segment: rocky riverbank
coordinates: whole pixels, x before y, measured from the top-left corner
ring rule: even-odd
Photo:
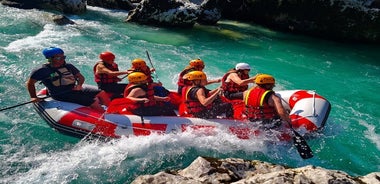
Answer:
[[[347,42],[355,42],[380,43],[380,0],[330,0],[308,1],[280,0],[172,0],[63,0],[59,1],[53,0],[30,0],[26,1],[18,0],[1,0],[2,4],[14,7],[27,9],[34,8],[58,11],[63,13],[72,14],[78,14],[86,12],[87,5],[108,8],[126,10],[130,12],[126,20],[142,24],[147,24],[156,26],[185,27],[191,28],[196,23],[210,25],[215,25],[221,19],[229,19],[242,21],[246,21],[266,26],[273,29],[299,34],[309,35],[322,38]]]
[[[198,157],[186,168],[179,170],[162,171],[153,175],[145,175],[137,177],[131,184],[151,184],[174,183],[203,184],[207,183],[218,184],[225,183],[244,184],[248,183],[261,184],[291,184],[296,183],[301,184],[380,184],[380,172],[375,172],[364,176],[356,177],[351,176],[344,172],[340,171],[327,169],[310,165],[298,168],[290,168],[285,166],[273,164],[256,160],[246,160],[235,158],[218,159],[203,157]]]

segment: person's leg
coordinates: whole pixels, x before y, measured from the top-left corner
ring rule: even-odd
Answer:
[[[57,100],[64,101],[68,102],[75,103],[85,106],[88,106],[96,110],[102,111],[103,112],[104,110],[101,106],[98,99],[93,96],[93,95],[86,93],[83,91],[73,91],[64,94],[62,95],[52,97]]]
[[[101,112],[105,112],[105,111],[101,105],[100,105],[98,97],[97,99],[96,97],[94,101],[90,106],[90,107]]]
[[[102,90],[103,91],[101,91],[95,96],[97,100],[98,99],[100,100],[97,102],[107,106],[110,104],[110,99],[106,92]]]
[[[228,98],[231,100],[238,99],[242,100],[243,98],[243,92],[239,92],[235,93],[230,93]]]
[[[112,94],[111,98],[113,99],[116,98],[121,98],[123,97],[123,93],[127,85],[128,84],[120,83],[112,83],[108,84],[101,84],[99,89],[103,90],[108,93],[110,93]]]
[[[94,98],[98,98],[98,103],[108,106],[110,102],[110,99],[108,95],[105,91],[97,89],[97,88],[90,86],[84,86],[82,92],[85,96],[88,96]]]

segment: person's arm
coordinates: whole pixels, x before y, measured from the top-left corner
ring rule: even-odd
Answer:
[[[37,80],[31,78],[30,77],[26,83],[26,86],[29,94],[32,101],[38,102],[39,101],[37,96],[36,93],[35,82],[36,84]]]
[[[165,96],[167,97],[154,96],[154,99],[157,101],[169,102],[170,101],[170,97]]]
[[[281,119],[290,123],[291,123],[291,120],[288,113],[283,106],[281,100],[282,99],[274,94],[272,94],[269,99],[269,105],[271,105],[271,101],[273,103],[273,107],[274,107],[277,113],[280,117]]]
[[[147,98],[139,98],[139,96],[144,96],[146,93],[143,89],[139,88],[135,88],[133,89],[132,89],[126,98],[127,98],[135,102],[148,103],[149,101],[149,99]]]
[[[229,79],[240,86],[245,85],[247,85],[249,83],[253,83],[256,77],[256,76],[254,77],[242,80],[241,79],[236,73],[232,73],[228,76],[229,78]]]
[[[221,95],[221,90],[220,88],[216,88],[218,89],[212,94],[208,97],[206,98],[204,89],[202,88],[200,88],[196,93],[196,95],[199,101],[203,106],[207,106],[213,102],[217,97]]]
[[[96,74],[106,74],[112,76],[117,76],[131,73],[131,72],[127,70],[128,71],[113,71],[107,68],[102,64],[99,63],[96,67]]]
[[[77,82],[78,83],[74,86],[73,90],[80,90],[82,89],[82,85],[84,84],[85,79],[83,75],[79,72],[76,74],[75,73],[75,78]]]
[[[208,80],[206,85],[207,85],[215,83],[220,83],[222,79],[223,78],[219,78],[219,79]]]

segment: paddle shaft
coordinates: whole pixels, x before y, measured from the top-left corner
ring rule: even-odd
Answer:
[[[150,57],[149,53],[146,49],[146,53],[149,61],[152,67],[153,69],[154,67]],[[159,83],[160,81],[156,72],[157,71],[153,71],[153,73],[154,73],[156,78]]]
[[[299,153],[300,156],[304,159],[308,159],[313,157],[313,152],[309,146],[304,138],[296,131],[294,129],[290,123],[288,123],[293,133],[293,143]]]
[[[0,112],[6,110],[10,109],[24,105],[29,104],[35,102],[32,100],[27,102],[22,103],[12,106],[1,109],[0,108]],[[51,96],[47,96],[39,99],[45,99]]]
[[[300,155],[303,159],[308,159],[313,157],[313,152],[309,146],[306,141],[293,127],[291,123],[287,122],[289,126],[293,133],[293,143]],[[282,101],[288,105],[290,107],[288,103],[282,98],[280,97]]]
[[[0,112],[6,110],[10,109],[24,105],[35,102],[32,100],[27,102],[22,103],[12,106],[1,109],[0,108]],[[68,91],[64,91],[57,94],[58,95],[66,93],[72,91],[70,90],[66,90]],[[43,100],[52,96],[48,95],[47,96],[40,98],[39,99]]]

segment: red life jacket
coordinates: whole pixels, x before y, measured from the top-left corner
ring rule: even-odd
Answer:
[[[184,81],[183,76],[186,74],[190,72],[195,70],[195,69],[191,67],[192,68],[185,68],[179,75],[178,81],[177,84],[178,86],[182,86],[182,87],[186,86],[190,86],[192,85],[191,81],[187,80],[185,80]]]
[[[204,87],[199,87],[187,86],[183,88],[183,90],[182,94],[186,94],[184,95],[182,95],[182,100],[185,104],[186,110],[189,115],[203,111],[209,108],[202,105],[196,97],[196,95],[197,91],[201,88],[203,88],[206,94],[204,95],[208,96],[208,90]]]
[[[248,91],[248,92],[245,97],[244,95],[245,110],[245,114],[248,116],[246,117],[252,121],[259,120],[273,119],[276,115],[276,113],[274,107],[270,107],[268,104],[268,98],[275,93],[271,90],[266,90],[262,88],[258,87],[255,87]]]
[[[136,72],[140,72],[144,73],[147,77],[147,79],[146,79],[148,83],[153,83],[153,78],[152,78],[150,69],[147,65],[145,69],[139,68],[137,69],[132,67],[130,70]]]
[[[96,74],[96,68],[98,64],[102,64],[108,69],[112,71],[119,71],[118,66],[116,63],[112,64],[109,64],[105,62],[101,61],[98,61],[93,68],[95,81],[97,83],[101,83],[105,84],[116,83],[120,80],[119,79],[117,76],[112,76],[105,74]]]
[[[138,97],[141,98],[148,98],[150,102],[146,103],[139,103],[135,102],[132,104],[128,104],[127,109],[130,111],[135,110],[139,108],[144,107],[155,106],[156,104],[156,102],[154,98],[154,93],[153,86],[150,84],[147,85],[143,84],[128,84],[124,92],[124,97],[127,97],[132,90],[132,89],[136,88],[140,88],[144,90],[146,93],[146,95]]]
[[[225,81],[230,74],[233,73],[237,73],[241,80],[244,80],[249,78],[249,75],[235,71],[229,71],[231,72],[227,72],[222,78],[222,86],[221,86],[223,90],[227,92],[232,93],[242,92],[248,89],[248,85],[239,85],[232,81],[228,82],[225,82]]]

